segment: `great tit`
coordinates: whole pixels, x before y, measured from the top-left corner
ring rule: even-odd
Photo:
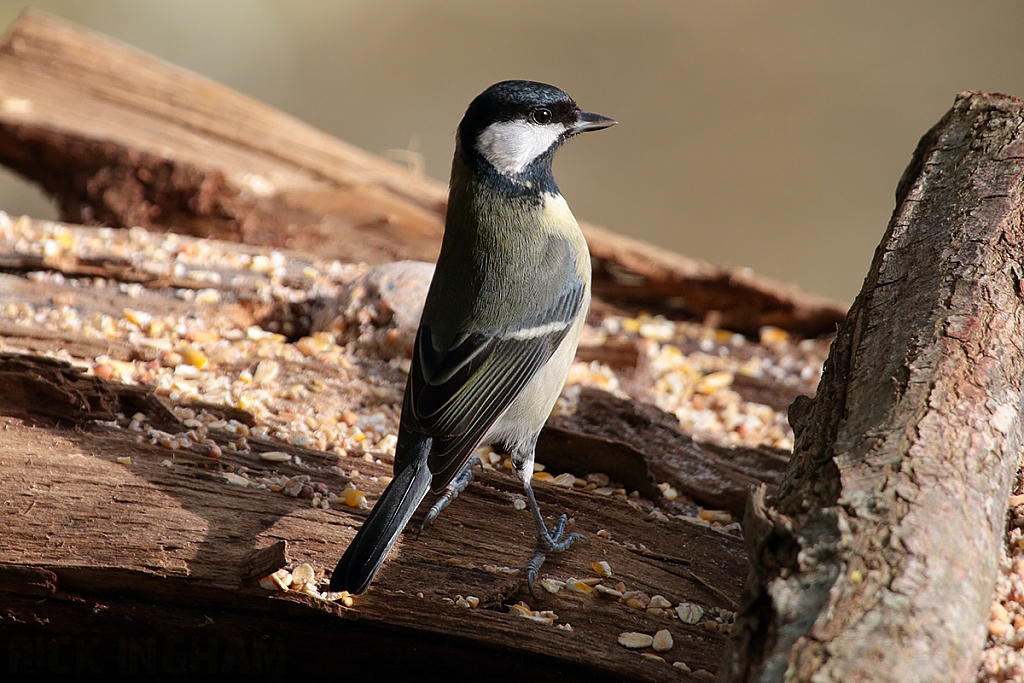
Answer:
[[[591,269],[588,246],[554,179],[551,164],[556,150],[574,134],[611,127],[617,121],[580,110],[572,98],[555,86],[512,79],[492,85],[471,102],[457,130],[444,236],[414,344],[411,367],[403,401],[392,479],[333,572],[330,590],[363,593],[428,491],[444,494],[427,516],[431,518],[469,483],[473,451],[481,444],[492,444],[510,456],[515,472],[521,480],[538,529],[538,548],[527,573],[530,591],[546,553],[566,551],[582,534],[565,534],[565,514],[548,529],[532,491],[536,442],[566,380],[590,303]]]

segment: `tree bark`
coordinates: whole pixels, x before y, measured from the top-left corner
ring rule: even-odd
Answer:
[[[921,141],[897,189],[897,206],[861,291],[837,335],[816,398],[799,400],[789,409],[797,444],[776,505],[768,509],[759,495],[750,502],[745,528],[752,566],[741,610],[718,681],[970,681],[974,678],[999,559],[1007,501],[1021,449],[1021,380],[1024,367],[1024,307],[1022,303],[1024,103],[1012,97],[967,92]]]

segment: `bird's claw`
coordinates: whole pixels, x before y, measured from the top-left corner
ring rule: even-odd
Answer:
[[[580,533],[571,533],[566,536],[564,534],[568,517],[563,513],[551,528],[545,528],[543,533],[539,534],[538,547],[534,556],[527,566],[527,583],[532,597],[536,600],[540,600],[535,591],[534,585],[539,575],[540,569],[546,559],[546,553],[561,553],[569,549],[573,543],[579,540],[586,540],[586,536]]]
[[[535,582],[539,574],[539,571],[545,560],[546,556],[544,552],[537,550],[534,556],[527,566],[527,582],[530,593],[534,600],[541,601],[541,598],[535,593]]]
[[[482,462],[479,456],[473,455],[447,488],[445,492],[431,507],[425,516],[419,530],[420,533],[430,525],[438,516],[468,485],[473,478],[472,468]]]
[[[539,538],[539,545],[547,552],[560,553],[566,551],[575,541],[586,538],[583,534],[577,533],[571,533],[563,538],[568,517],[566,514],[562,514],[554,526],[549,529],[545,529],[545,533],[541,534]]]
[[[421,533],[437,518],[440,513],[450,502],[446,494],[431,506],[424,518],[420,526],[419,532]]]

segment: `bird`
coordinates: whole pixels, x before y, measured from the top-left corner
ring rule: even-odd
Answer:
[[[471,101],[456,132],[444,234],[413,347],[410,369],[403,400],[394,463],[394,476],[345,551],[331,577],[330,591],[360,594],[366,590],[401,533],[429,492],[442,495],[427,515],[426,525],[470,483],[477,446],[487,443],[508,454],[525,491],[538,532],[538,545],[526,572],[530,593],[547,554],[566,551],[583,534],[565,534],[566,514],[548,528],[531,486],[537,439],[566,381],[590,304],[591,264],[586,240],[555,181],[552,169],[553,154],[570,138],[584,132],[605,129],[618,123],[609,117],[582,111],[568,94],[555,86],[533,81],[509,80],[493,84]]]

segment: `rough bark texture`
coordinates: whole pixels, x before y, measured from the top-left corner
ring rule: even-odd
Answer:
[[[921,142],[897,189],[897,206],[863,287],[834,343],[816,398],[797,401],[789,412],[798,441],[776,507],[767,509],[757,496],[749,507],[745,528],[753,567],[728,653],[719,672],[720,681],[971,681],[975,674],[1000,551],[1006,504],[1021,449],[1021,380],[1024,369],[1022,289],[1024,110],[1021,100],[1001,95],[964,94]]]
[[[29,11],[10,28],[0,44],[0,77],[4,106],[0,107],[0,161],[40,184],[58,200],[63,219],[73,223],[98,223],[119,227],[141,226],[306,250],[326,258],[374,264],[401,259],[434,260],[439,245],[446,203],[446,185],[368,154],[215,83],[55,18]],[[740,269],[729,269],[675,254],[584,224],[594,259],[595,294],[627,310],[643,309],[679,317],[710,317],[713,325],[750,333],[768,324],[806,335],[831,334],[846,311],[843,305]]]

